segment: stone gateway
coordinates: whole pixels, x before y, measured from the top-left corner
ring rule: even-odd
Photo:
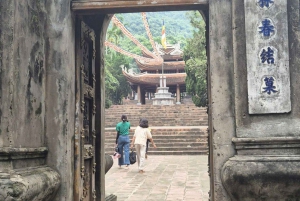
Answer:
[[[206,30],[208,65],[207,79],[208,87],[209,151],[210,201],[250,201],[299,200],[300,194],[300,109],[299,105],[300,93],[299,87],[300,63],[300,33],[299,0],[159,0],[155,1],[69,0],[44,1],[38,0],[0,0],[0,200],[15,200],[30,201],[39,200],[62,201],[76,201],[115,200],[114,196],[105,197],[105,172],[110,166],[104,150],[104,113],[105,97],[104,52],[106,31],[113,13],[183,10],[199,10],[206,22]]]

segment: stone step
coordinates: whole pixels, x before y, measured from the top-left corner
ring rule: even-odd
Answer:
[[[206,139],[207,137],[207,135],[191,135],[185,134],[187,135],[154,135],[152,136],[154,140],[181,140],[188,139],[186,140],[191,139]],[[111,140],[115,140],[116,138],[116,134],[114,135],[106,136],[106,139],[107,141]],[[132,136],[134,135],[130,135],[130,139],[132,139]]]
[[[192,150],[176,151],[149,151],[147,154],[151,156],[152,155],[208,155],[208,153],[207,149],[205,150],[194,151]]]
[[[156,149],[152,148],[149,148],[148,153],[153,155],[160,152],[170,151],[187,152],[192,152],[190,151],[197,152],[204,152],[208,150],[208,147],[203,146],[198,146],[196,147],[157,147]],[[114,148],[107,148],[106,151],[106,153],[111,155],[112,154],[114,153]]]
[[[206,131],[208,123],[208,118],[206,112],[206,108],[199,108],[191,104],[186,105],[182,104],[182,105],[163,106],[145,105],[114,105],[105,111],[105,123],[106,127],[105,132],[105,151],[112,154],[114,150],[116,134],[115,127],[120,120],[121,114],[126,114],[131,124],[130,135],[131,140],[135,129],[135,128],[139,123],[140,117],[146,117],[148,120],[152,135],[157,147],[156,149],[152,148],[150,143],[148,155],[158,155],[169,154],[173,155],[196,154],[207,154],[208,150],[208,145],[207,140],[208,136]]]
[[[204,141],[200,142],[202,141],[196,142],[198,141],[190,142],[156,142],[155,140],[155,145],[156,143],[157,147],[178,147],[176,148],[181,147],[199,147],[203,146],[206,147],[207,145],[207,141]],[[107,148],[108,147],[110,147],[114,148],[115,143],[106,143]],[[149,143],[149,147],[152,147],[151,142]]]
[[[166,111],[170,113],[179,114],[186,113],[186,112],[190,113],[194,113],[203,114],[203,115],[207,113],[207,110],[205,109],[192,108],[188,107],[184,108],[183,107],[179,108],[150,108],[152,107],[144,108],[140,107],[130,108],[120,107],[118,108],[111,108],[104,110],[112,113],[110,114],[123,114],[126,112],[130,114],[136,113],[141,114],[151,111],[153,112],[152,114],[159,112],[164,112]]]
[[[198,137],[190,138],[187,136],[184,138],[180,138],[173,136],[169,137],[170,136],[166,137],[153,137],[154,141],[156,144],[163,143],[182,143],[187,142],[185,143],[198,142],[206,142],[207,144],[207,136],[202,137]],[[113,138],[106,138],[105,141],[106,144],[115,143],[115,137]],[[132,139],[131,137],[130,139]]]
[[[197,135],[201,136],[206,135],[206,131],[179,131],[173,130],[170,130],[166,131],[151,131],[151,134],[154,136],[163,135],[161,136],[171,135],[175,135],[180,136],[180,135],[184,136],[189,135]],[[106,137],[115,136],[116,136],[116,131],[106,131],[105,134]],[[134,134],[134,133],[135,132],[130,130],[130,136]]]
[[[206,121],[193,121],[185,122],[179,121],[181,122],[175,122],[169,123],[165,121],[160,121],[154,122],[148,119],[150,127],[153,125],[158,126],[169,126],[171,124],[173,126],[207,126],[208,124],[208,122]],[[118,122],[115,122],[111,123],[105,123],[106,127],[115,127],[117,123]],[[139,124],[139,120],[135,120],[137,121],[130,121],[131,125],[133,126],[137,126]]]
[[[161,151],[155,150],[157,151],[151,151],[149,150],[147,154],[148,155],[177,155],[208,155],[208,150],[207,148],[204,150],[197,150],[199,151],[191,150],[175,150]],[[108,154],[110,154],[109,152]]]

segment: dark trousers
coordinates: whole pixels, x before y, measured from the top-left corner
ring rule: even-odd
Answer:
[[[146,145],[146,154],[148,152],[148,148],[150,140],[148,139],[147,138]]]

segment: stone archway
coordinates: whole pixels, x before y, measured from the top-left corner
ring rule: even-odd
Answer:
[[[42,200],[65,201],[74,200],[74,168],[74,147],[80,131],[76,130],[76,109],[80,109],[76,92],[77,88],[75,68],[76,64],[75,38],[76,22],[80,18],[93,28],[97,36],[95,42],[96,52],[95,71],[98,90],[96,90],[96,135],[101,136],[96,139],[96,163],[100,166],[95,175],[96,200],[104,200],[104,124],[104,82],[103,39],[109,19],[105,16],[110,13],[125,12],[184,10],[207,10],[209,39],[208,46],[209,115],[210,151],[211,200],[220,201],[239,199],[250,200],[254,197],[261,200],[283,200],[287,198],[291,200],[299,198],[299,157],[300,135],[299,126],[300,112],[299,101],[300,95],[298,78],[300,62],[298,58],[300,50],[299,0],[288,1],[282,0],[271,1],[267,0],[173,0],[145,1],[59,0],[53,1],[13,0],[0,2],[0,159],[0,199],[9,200]],[[278,65],[273,68],[266,67],[257,59],[259,43],[255,40],[250,40],[258,33],[249,28],[261,23],[259,17],[267,17],[267,33],[261,40],[269,38],[268,31],[277,31],[272,40],[268,40],[263,47],[270,46],[277,50]],[[271,73],[266,73],[268,85],[262,87],[262,79],[251,82],[254,64],[249,61],[249,55],[253,55],[251,61]],[[272,97],[265,94],[262,89],[266,86],[269,91],[275,87],[273,80],[277,77],[282,78],[282,74],[277,72],[284,72],[284,79],[277,79],[278,88],[285,91]],[[241,188],[238,195],[234,193],[232,181]],[[260,182],[259,189],[247,190],[249,186],[254,187],[256,182]],[[240,185],[250,175],[252,180],[244,186]],[[247,164],[251,164],[251,175],[246,172]],[[255,43],[254,48],[247,49],[247,43]],[[279,104],[277,98],[288,101]],[[261,174],[268,180],[260,179]],[[245,18],[255,14],[255,18]],[[255,93],[251,89],[260,89]],[[257,108],[248,105],[254,103]],[[279,190],[274,192],[276,184]],[[263,104],[256,104],[258,99]],[[39,178],[39,183],[33,178]],[[238,174],[239,171],[247,174]],[[285,184],[284,188],[278,187]],[[274,78],[269,82],[270,77]]]
[[[208,1],[199,2],[195,4],[195,2],[170,2],[166,1],[161,4],[154,6],[149,6],[146,2],[146,5],[139,7],[135,6],[134,3],[123,2],[119,1],[117,6],[115,3],[108,4],[105,6],[100,2],[97,3],[79,2],[78,3],[74,2],[72,7],[78,16],[82,16],[88,19],[91,15],[94,20],[96,15],[99,19],[98,21],[103,22],[101,26],[100,44],[101,44],[100,50],[101,58],[101,69],[105,68],[104,67],[103,55],[104,49],[105,34],[109,24],[111,15],[108,13],[123,12],[131,12],[139,10],[143,11],[164,10],[164,11],[169,10],[183,10],[187,9],[198,10],[202,13],[203,17],[206,21],[207,30],[206,34],[207,42],[207,47],[209,47],[209,33],[208,28],[209,20]],[[105,142],[104,136],[101,136],[101,147],[104,147],[104,140]],[[127,7],[125,8],[118,6],[124,3]],[[213,182],[211,182],[211,189],[213,189]],[[100,184],[102,190],[104,186]],[[172,5],[167,8],[166,5]],[[208,161],[212,161],[212,158]],[[181,7],[178,5],[181,4]],[[100,156],[103,157],[103,155]]]
[[[221,182],[221,175],[220,170],[224,162],[230,157],[234,155],[234,150],[232,145],[225,147],[219,147],[224,156],[220,161],[216,146],[212,144],[214,141],[212,133],[216,131],[213,126],[214,120],[223,121],[228,133],[228,139],[231,139],[234,135],[234,122],[234,115],[231,115],[231,124],[224,119],[221,114],[233,113],[232,105],[230,102],[232,94],[233,86],[229,81],[234,78],[229,78],[232,74],[233,69],[230,67],[232,63],[232,57],[228,55],[230,48],[229,41],[232,41],[232,34],[222,24],[231,22],[231,3],[225,2],[220,3],[212,1],[208,1],[161,1],[154,5],[150,2],[141,3],[124,1],[110,2],[78,2],[74,1],[72,4],[72,8],[77,16],[97,16],[99,21],[103,22],[101,27],[100,44],[100,54],[104,53],[104,44],[106,31],[110,20],[109,13],[114,13],[148,11],[152,11],[185,10],[197,10],[201,11],[206,22],[207,29],[206,36],[207,40],[208,69],[208,75],[209,105],[208,109],[209,117],[209,147],[210,151],[209,160],[209,172],[211,177],[210,186],[211,184],[210,194],[211,200],[222,198],[221,200],[230,199],[228,196],[226,191]],[[228,88],[227,93],[218,94],[212,97],[212,90],[220,91],[215,88],[212,89],[211,83],[211,79],[222,80],[222,76],[225,79],[223,83],[219,83],[215,85],[222,84],[222,88]],[[212,106],[215,102],[212,99],[222,99],[227,101],[219,103],[215,114],[215,118],[212,117],[213,113]],[[216,66],[226,65],[227,67],[225,71],[217,68],[213,68],[215,77],[213,78],[211,70],[211,62]],[[222,58],[225,58],[230,62],[224,63],[211,57],[221,56]],[[100,69],[104,69],[104,56],[100,55],[101,66]],[[226,8],[228,12],[224,12],[221,16],[217,10],[221,8],[224,9]],[[104,147],[104,136],[101,136],[101,147]],[[218,32],[218,35],[211,37],[212,30]],[[102,181],[99,186],[102,192],[104,188]],[[103,101],[101,103],[101,107],[104,108]],[[224,49],[220,49],[219,45],[225,48]],[[101,79],[104,80],[103,74]],[[99,177],[103,178],[103,174]],[[101,130],[104,128],[101,125]],[[100,157],[103,158],[103,153]],[[213,23],[211,20],[213,17]],[[102,93],[100,96],[104,96]],[[224,107],[219,107],[221,105]]]

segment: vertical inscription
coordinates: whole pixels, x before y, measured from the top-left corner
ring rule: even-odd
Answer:
[[[247,65],[248,91],[249,113],[254,114],[279,113],[291,112],[290,89],[289,60],[288,37],[287,6],[287,0],[245,0],[245,9],[246,43]]]

